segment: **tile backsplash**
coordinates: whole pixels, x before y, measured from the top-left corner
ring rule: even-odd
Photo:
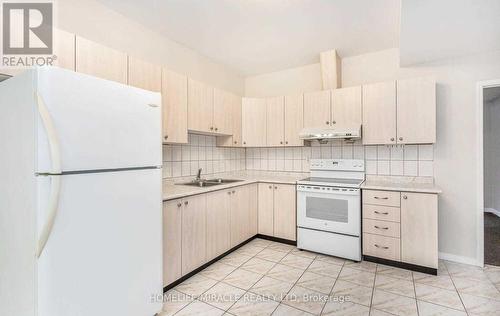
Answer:
[[[289,172],[309,172],[309,158],[315,159],[319,158],[326,159],[334,158],[353,159],[365,159],[366,166],[366,174],[373,175],[400,176],[433,176],[434,145],[391,145],[363,146],[360,141],[352,143],[347,143],[337,140],[321,145],[317,142],[313,142],[310,147],[270,148],[248,148],[246,151],[246,169],[251,170],[286,171]]]
[[[205,176],[211,174],[222,172],[245,170],[245,149],[241,148],[228,148],[216,147],[216,137],[203,135],[189,134],[189,140],[188,144],[178,145],[163,145],[163,178],[170,178],[191,176],[195,176],[199,168],[202,168],[202,175]]]
[[[181,145],[163,145],[163,178],[171,178],[195,176],[199,168],[203,168],[202,175],[208,175],[216,173],[244,170],[279,171],[290,172],[309,172],[309,159],[328,159],[332,158],[353,159],[365,159],[366,175],[397,176],[415,176],[432,177],[434,173],[434,145],[387,145],[363,146],[360,140],[350,144],[340,140],[331,141],[327,144],[312,143],[310,147],[265,148],[228,148],[216,147],[216,136],[189,134],[189,144]]]

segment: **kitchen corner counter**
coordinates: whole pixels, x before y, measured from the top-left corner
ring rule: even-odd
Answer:
[[[275,172],[243,171],[239,172],[214,174],[206,176],[205,178],[216,178],[237,179],[242,181],[208,187],[198,187],[175,184],[181,182],[187,182],[194,179],[194,177],[190,177],[179,179],[163,179],[163,201],[177,199],[186,197],[225,189],[260,182],[267,183],[296,184],[296,181],[308,177],[308,173],[297,173]]]
[[[402,181],[378,180],[372,180],[368,179],[362,183],[360,188],[363,189],[375,190],[392,191],[412,192],[419,193],[425,193],[438,194],[442,193],[442,190],[432,182],[432,183],[421,182],[415,181],[406,182]]]

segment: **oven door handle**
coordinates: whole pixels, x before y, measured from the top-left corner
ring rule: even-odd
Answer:
[[[321,190],[320,188],[316,189],[310,188],[304,188],[298,185],[297,190],[299,192],[310,193],[314,193],[328,195],[348,195],[353,196],[360,195],[360,190],[358,189],[348,189],[348,191],[343,191],[342,189],[336,190]]]

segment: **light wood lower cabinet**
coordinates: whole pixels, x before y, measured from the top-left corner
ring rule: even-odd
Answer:
[[[184,275],[190,272],[207,262],[206,245],[207,220],[206,207],[206,195],[198,195],[183,200],[182,219],[182,274]]]
[[[376,257],[437,269],[438,265],[438,199],[437,194],[415,193],[391,191],[363,190],[363,254]]]
[[[163,282],[164,286],[169,284],[178,279],[182,276],[181,256],[182,250],[182,236],[181,232],[182,222],[182,200],[171,200],[163,203]]]
[[[207,238],[206,242],[207,246],[207,261],[212,260],[226,251],[230,248],[230,221],[231,207],[230,198],[231,190],[224,190],[207,194]]]
[[[404,262],[424,266],[438,268],[438,200],[436,194],[408,193],[402,191],[401,208],[401,260]]]
[[[296,240],[296,192],[295,185],[267,183],[259,183],[258,232],[261,234],[289,240]]]

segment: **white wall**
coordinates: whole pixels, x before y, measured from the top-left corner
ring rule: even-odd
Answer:
[[[484,154],[484,207],[500,211],[500,164],[499,160],[500,154],[500,94],[498,98],[484,104]]]
[[[478,200],[483,197],[477,197],[477,160],[476,155],[478,134],[476,100],[476,85],[478,81],[500,78],[500,51],[424,64],[417,67],[399,68],[399,53],[397,48],[342,59],[342,86],[352,86],[372,82],[422,76],[433,76],[437,82],[437,142],[434,148],[434,171],[436,183],[444,190],[439,199],[439,249],[442,253],[457,256],[461,259],[474,263],[477,258],[477,249],[476,221]],[[253,96],[248,92],[265,91],[265,87],[257,88],[254,82],[252,91],[246,92],[246,96]],[[263,85],[270,86],[278,83],[267,77]],[[281,86],[280,92],[292,90]],[[287,82],[292,82],[301,78],[289,78]],[[318,79],[320,75],[319,69],[317,75]],[[295,73],[289,72],[290,77]],[[294,92],[301,92],[300,88]],[[299,76],[300,72],[294,72]]]
[[[244,94],[244,78],[231,69],[214,62],[191,49],[181,45],[125,17],[94,0],[57,0],[56,5],[56,18],[55,22],[58,27],[81,36],[151,62],[163,65],[174,71],[185,74],[196,79],[240,95]]]

